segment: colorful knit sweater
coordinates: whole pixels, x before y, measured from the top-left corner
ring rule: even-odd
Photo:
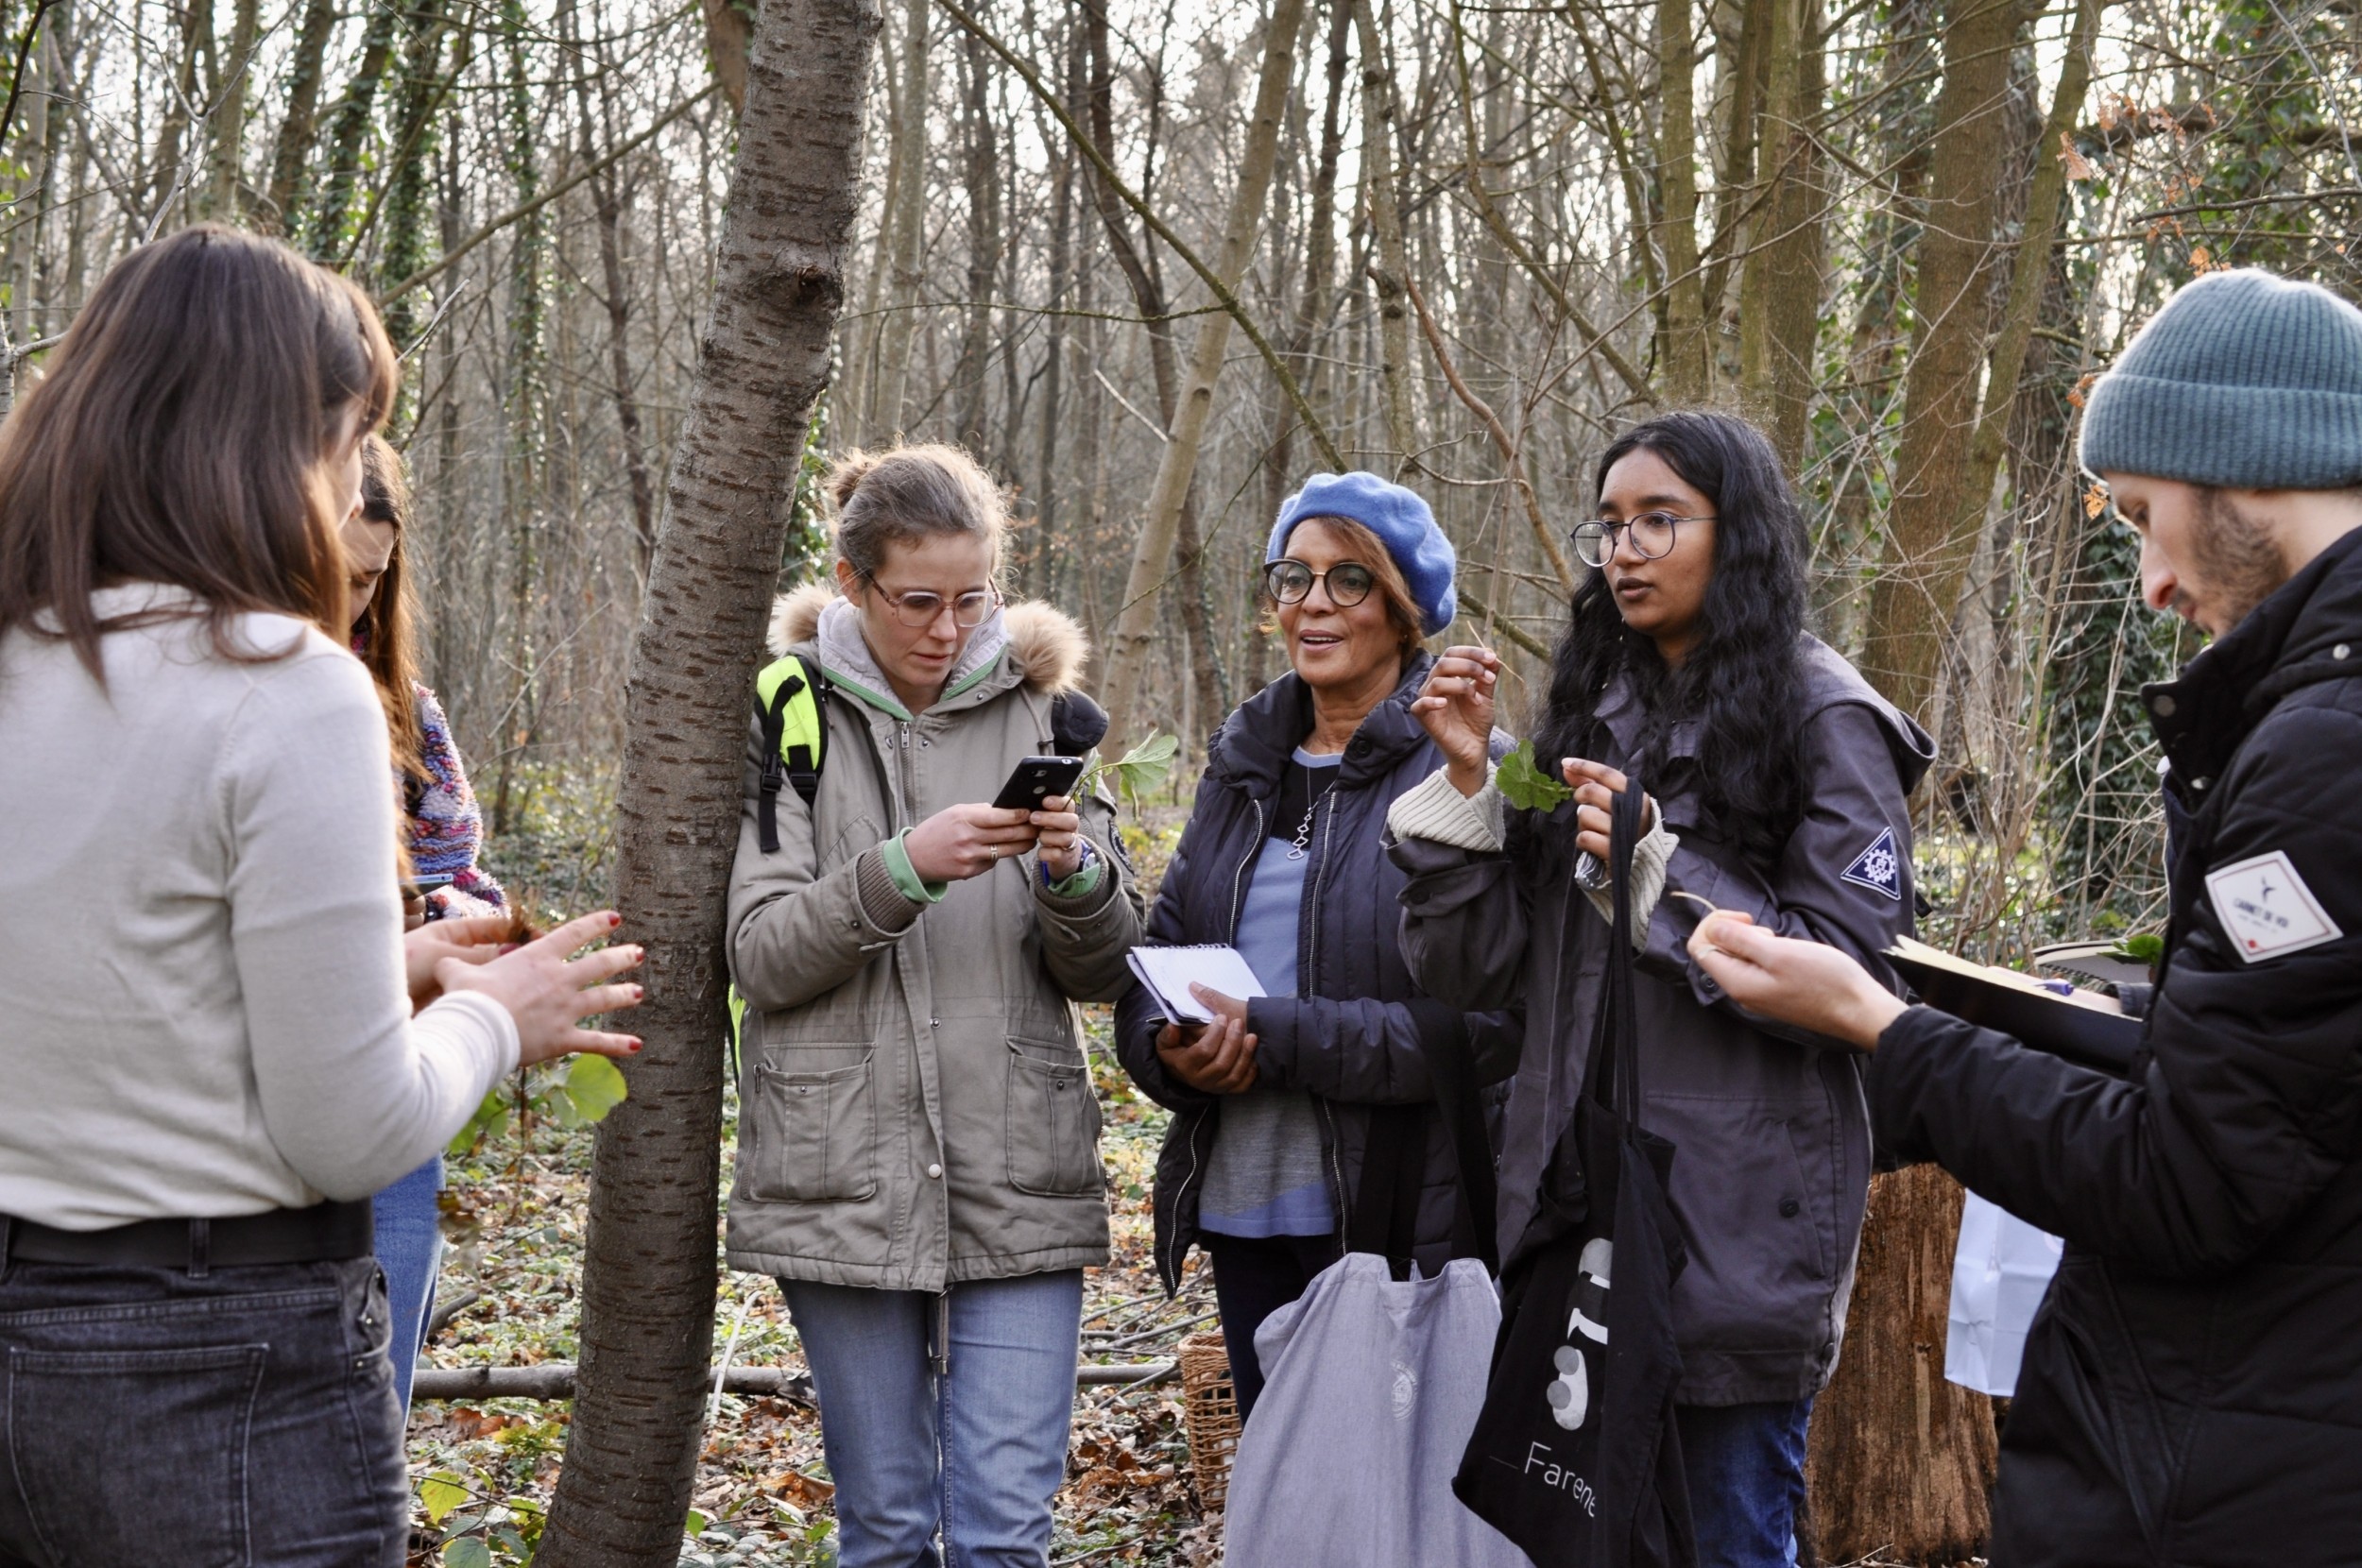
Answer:
[[[496,879],[476,865],[484,836],[482,815],[452,735],[449,721],[434,692],[422,685],[416,686],[422,736],[421,758],[425,781],[396,775],[407,827],[407,845],[415,875],[423,878],[450,877],[450,887],[428,895],[437,917],[484,914],[506,906],[505,893]]]

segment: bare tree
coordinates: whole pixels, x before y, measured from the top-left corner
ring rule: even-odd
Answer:
[[[812,408],[827,381],[859,183],[864,119],[880,14],[875,0],[769,0],[752,39],[736,169],[695,383],[675,462],[626,688],[627,734],[618,799],[621,902],[627,938],[645,946],[648,1001],[634,1021],[648,1048],[628,1070],[632,1095],[599,1129],[584,1276],[580,1381],[561,1480],[537,1560],[551,1568],[671,1563],[677,1554],[699,1448],[700,1397],[710,1355],[726,980],[722,905],[740,820],[748,683],[779,561],[781,525]]]

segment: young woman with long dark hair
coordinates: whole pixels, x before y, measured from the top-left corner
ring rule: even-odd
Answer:
[[[397,364],[373,309],[355,286],[276,243],[206,225],[136,249],[111,268],[0,433],[0,1563],[402,1564],[409,1503],[368,1198],[441,1147],[506,1071],[572,1049],[628,1054],[638,1042],[579,1029],[582,1017],[637,1004],[629,947],[565,956],[615,929],[611,912],[589,916],[508,954],[466,920],[402,936],[387,724],[368,675],[345,646],[347,566],[337,531],[359,493],[362,444],[391,405]]]
[[[432,920],[498,916],[507,906],[505,889],[476,863],[484,840],[482,816],[439,700],[418,677],[417,614],[406,558],[413,501],[401,454],[381,435],[371,435],[364,444],[361,498],[340,532],[348,565],[348,641],[370,675],[386,716],[407,879],[404,895],[406,927],[415,929]],[[439,1202],[444,1169],[439,1150],[417,1169],[373,1197],[375,1253],[385,1276],[391,1317],[391,1359],[398,1400],[407,1410],[415,1364],[431,1320],[442,1251]]]
[[[1605,954],[1609,808],[1636,775],[1649,794],[1633,878],[1645,1127],[1675,1144],[1670,1195],[1690,1251],[1672,1300],[1684,1371],[1676,1410],[1703,1565],[1792,1563],[1806,1419],[1839,1353],[1871,1165],[1858,1054],[1737,1012],[1689,961],[1684,945],[1704,910],[1669,886],[1780,931],[1832,943],[1869,963],[1912,923],[1907,795],[1932,757],[1931,742],[1833,651],[1806,633],[1804,523],[1772,449],[1755,428],[1733,415],[1676,412],[1634,428],[1607,449],[1597,469],[1597,514],[1574,529],[1576,550],[1595,570],[1576,592],[1533,742],[1574,793],[1551,811],[1507,810],[1486,758],[1500,660],[1477,646],[1447,650],[1414,707],[1449,764],[1397,802],[1388,820],[1408,870],[1403,943],[1414,977],[1433,994],[1469,1009],[1526,1005],[1525,1048],[1510,1102],[1500,1176],[1500,1242],[1509,1253],[1533,1215],[1543,1167],[1580,1091]]]

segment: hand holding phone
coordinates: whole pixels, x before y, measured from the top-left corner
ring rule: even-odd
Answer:
[[[1039,810],[1047,799],[1069,795],[1086,769],[1085,759],[1078,758],[1049,756],[1025,758],[1018,762],[991,805],[1005,810]]]

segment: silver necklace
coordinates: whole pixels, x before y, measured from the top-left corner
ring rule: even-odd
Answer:
[[[1333,782],[1309,803],[1292,841],[1287,858],[1292,861],[1299,861],[1306,858],[1310,831],[1319,808],[1338,787],[1337,780]]]

